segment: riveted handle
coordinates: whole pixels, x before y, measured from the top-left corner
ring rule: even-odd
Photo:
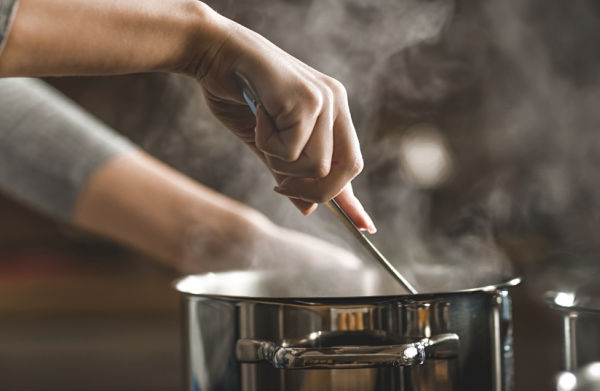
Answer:
[[[280,345],[270,341],[247,339],[239,339],[236,346],[236,353],[238,360],[243,363],[270,362],[275,368],[286,369],[308,369],[312,368],[341,369],[394,366],[408,366],[421,364],[427,359],[445,359],[458,356],[458,344],[459,340],[457,334],[441,334],[436,336],[404,344],[376,346],[344,346],[309,348]]]

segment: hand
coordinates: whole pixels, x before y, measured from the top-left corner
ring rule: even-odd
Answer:
[[[334,197],[358,227],[374,232],[374,225],[352,192],[350,182],[362,169],[363,163],[344,88],[338,81],[320,73],[286,53],[259,35],[219,15],[201,2],[194,0],[176,0],[167,2],[159,0],[130,1],[72,0],[22,0],[0,59],[0,77],[13,76],[102,75],[155,71],[181,72],[197,78],[203,89],[213,113],[255,151],[275,176],[279,184],[277,191],[293,199],[296,206],[306,214],[315,209],[314,203],[327,201]],[[242,74],[252,83],[264,105],[255,119],[245,103],[235,77],[236,72]],[[60,14],[78,16],[58,22]]]
[[[305,214],[312,212],[319,203],[335,198],[346,212],[360,228],[375,232],[375,226],[354,194],[349,182],[362,170],[363,162],[356,133],[351,118],[345,89],[338,81],[315,70],[286,53],[259,35],[231,21],[223,21],[225,37],[211,55],[205,56],[202,64],[184,67],[193,70],[202,87],[210,108],[217,118],[250,147],[272,172],[278,184],[275,191],[291,198],[293,203]],[[236,74],[241,74],[248,79],[264,106],[258,108],[256,119],[242,97]]]

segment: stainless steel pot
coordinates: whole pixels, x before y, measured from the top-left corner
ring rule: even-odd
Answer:
[[[366,391],[371,390],[506,391],[512,389],[512,338],[511,305],[507,289],[519,283],[517,278],[504,284],[448,293],[385,296],[376,294],[384,292],[368,273],[354,280],[345,291],[325,297],[312,297],[296,290],[299,281],[296,276],[253,272],[228,272],[185,277],[176,285],[183,298],[184,316],[185,390],[217,391],[312,390]]]
[[[562,319],[562,341],[563,371],[574,371],[583,366],[600,360],[600,314],[600,287],[597,283],[599,274],[590,274],[586,283],[582,283],[576,288],[547,292],[546,299],[551,307],[558,311]]]

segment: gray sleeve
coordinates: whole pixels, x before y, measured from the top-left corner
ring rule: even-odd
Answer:
[[[17,0],[0,0],[0,53],[1,53],[8,35],[12,21],[16,12],[17,6]]]
[[[23,78],[0,78],[0,190],[44,212],[64,220],[70,220],[80,190],[91,174],[110,159],[132,149],[134,145],[101,123],[47,84],[40,80]]]

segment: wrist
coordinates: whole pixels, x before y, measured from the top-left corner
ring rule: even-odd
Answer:
[[[227,39],[229,34],[227,26],[232,22],[219,14],[206,4],[196,0],[186,0],[182,2],[183,13],[184,17],[180,18],[180,33],[178,51],[173,54],[173,59],[172,63],[168,64],[165,70],[169,72],[181,73],[191,77],[198,78],[207,71],[206,69],[223,44]]]
[[[180,72],[195,58],[201,58],[220,42],[224,34],[219,26],[226,20],[202,2],[195,0],[176,0],[167,2],[159,0],[108,2],[80,0],[55,0],[49,1],[21,0],[18,10],[0,60],[0,76],[51,76],[74,75],[101,75],[156,71]],[[59,23],[65,15],[73,15]]]

